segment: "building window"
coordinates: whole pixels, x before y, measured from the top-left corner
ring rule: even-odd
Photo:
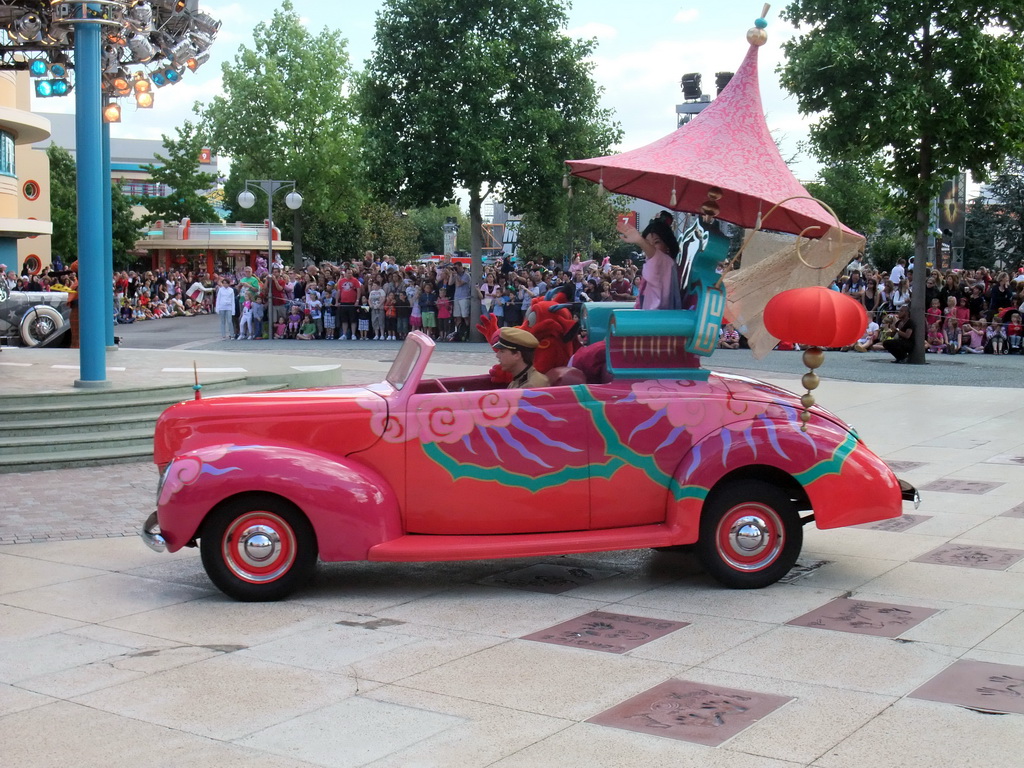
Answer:
[[[26,199],[30,201],[33,201],[38,199],[40,195],[40,186],[35,180],[27,180],[23,186],[23,193]]]
[[[5,131],[0,130],[0,174],[11,176],[16,176],[15,159],[15,145],[13,135]]]

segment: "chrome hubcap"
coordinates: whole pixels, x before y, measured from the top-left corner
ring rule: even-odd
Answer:
[[[729,531],[729,539],[735,551],[746,556],[756,555],[765,550],[770,544],[770,538],[769,527],[765,520],[753,515],[748,515],[737,519]]]
[[[268,526],[260,525],[255,525],[241,531],[239,535],[239,544],[238,551],[243,561],[253,566],[260,566],[265,565],[273,560],[279,552],[281,547],[281,541],[277,532]]]

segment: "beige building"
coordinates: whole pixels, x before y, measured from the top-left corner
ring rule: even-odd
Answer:
[[[50,243],[50,178],[48,161],[45,152],[33,148],[33,144],[50,137],[50,122],[30,111],[30,80],[27,72],[0,71],[0,262],[19,272],[24,268],[35,274],[51,262]]]

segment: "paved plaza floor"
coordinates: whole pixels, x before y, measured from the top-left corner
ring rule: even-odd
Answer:
[[[395,766],[535,768],[548,766],[816,768],[983,766],[1019,768],[1024,752],[1024,409],[1018,389],[843,381],[827,377],[817,399],[855,426],[863,439],[923,494],[920,508],[881,525],[825,531],[807,527],[800,565],[784,582],[758,591],[729,591],[711,581],[687,553],[639,551],[552,558],[435,564],[321,564],[314,584],[279,604],[240,604],[211,588],[195,552],[153,554],[133,534],[153,506],[157,472],[148,463],[6,475],[0,543],[0,763],[13,768],[115,766]],[[339,361],[346,381],[378,379],[389,355],[369,348]],[[435,367],[435,373],[464,373],[490,361],[467,350]],[[183,351],[168,350],[139,369],[178,368]],[[254,355],[218,351],[220,367],[255,366]],[[135,352],[122,349],[116,366],[134,371]],[[792,389],[796,371],[765,377]],[[306,364],[281,355],[278,365]]]

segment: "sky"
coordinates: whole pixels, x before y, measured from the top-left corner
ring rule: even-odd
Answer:
[[[604,89],[602,100],[623,128],[624,137],[618,151],[641,147],[675,129],[675,105],[683,101],[679,82],[684,73],[701,72],[704,92],[713,94],[715,72],[736,70],[749,47],[744,36],[762,10],[761,0],[720,0],[716,4],[674,0],[645,0],[636,4],[617,0],[577,0],[569,12],[568,35],[578,38],[596,38],[598,43],[593,56],[595,82]],[[210,51],[212,59],[195,73],[186,72],[180,83],[157,90],[154,108],[138,111],[129,99],[123,100],[122,122],[111,127],[113,137],[158,139],[193,117],[192,104],[207,101],[221,92],[221,62],[232,61],[241,46],[252,47],[252,30],[260,21],[269,21],[281,3],[277,0],[200,0],[200,9],[222,21],[222,28]],[[798,113],[796,101],[781,88],[775,70],[782,58],[781,43],[795,34],[794,29],[779,19],[780,1],[768,12],[768,41],[759,52],[760,86],[767,122],[787,158],[798,152],[798,143],[807,139],[807,120]],[[373,52],[374,22],[383,0],[346,0],[338,4],[318,0],[293,0],[293,7],[313,34],[326,26],[338,30],[347,39],[351,65],[360,70]],[[35,102],[40,111],[74,112],[74,96]],[[792,168],[803,181],[813,179],[816,163],[803,152]]]

